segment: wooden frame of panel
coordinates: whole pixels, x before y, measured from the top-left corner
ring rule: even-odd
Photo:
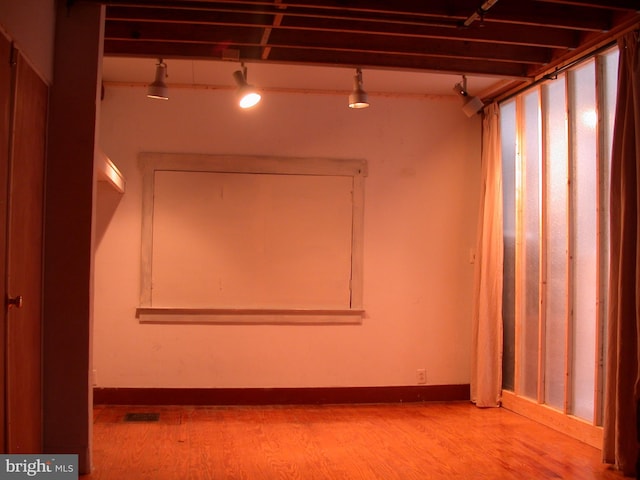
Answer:
[[[596,104],[598,119],[596,158],[597,172],[597,220],[596,290],[596,325],[595,330],[596,354],[593,360],[595,380],[593,417],[589,422],[571,415],[573,342],[574,328],[573,323],[574,297],[571,286],[575,272],[573,243],[576,233],[572,218],[575,214],[575,193],[573,187],[575,156],[571,128],[567,129],[568,156],[567,201],[567,283],[569,287],[566,298],[565,357],[564,367],[565,377],[564,405],[562,411],[545,405],[544,374],[545,347],[544,343],[545,329],[546,277],[547,273],[546,264],[547,249],[545,240],[547,209],[545,202],[546,182],[544,135],[547,125],[542,115],[541,177],[540,228],[540,317],[538,351],[538,379],[537,398],[533,400],[522,397],[520,356],[525,296],[524,274],[525,248],[523,244],[524,227],[525,175],[522,163],[523,134],[518,127],[516,136],[518,140],[516,166],[516,303],[515,375],[513,392],[503,390],[503,406],[552,427],[557,428],[598,448],[602,447],[602,415],[604,379],[604,361],[607,291],[607,263],[608,241],[607,233],[608,217],[607,213],[608,177],[605,124],[603,120],[605,101],[604,67],[602,57],[606,52],[594,58],[596,69]],[[570,107],[573,93],[568,73],[563,80],[566,85],[566,108],[569,126],[575,120],[575,114]],[[515,98],[517,125],[523,125],[523,100],[521,95]]]
[[[364,178],[367,173],[367,165],[365,160],[350,159],[292,158],[248,156],[229,156],[198,154],[148,153],[139,153],[139,162],[143,175],[140,306],[135,313],[142,323],[237,323],[244,324],[267,323],[273,324],[304,323],[318,324],[359,323],[364,316],[362,283],[363,277],[364,193]],[[350,176],[353,180],[352,227],[350,298],[349,309],[341,309],[235,308],[157,308],[153,306],[151,294],[152,284],[153,205],[154,191],[154,171],[177,171],[194,172],[218,172],[260,174]]]

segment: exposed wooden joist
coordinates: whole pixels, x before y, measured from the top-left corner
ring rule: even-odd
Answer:
[[[228,48],[237,49],[241,60],[375,68],[437,71],[501,76],[529,81],[594,47],[608,42],[623,29],[636,28],[640,23],[639,0],[538,0],[498,1],[476,18],[477,10],[487,3],[482,0],[319,0],[296,1],[275,0],[107,0],[105,35],[105,55],[219,59]],[[463,28],[463,22],[474,17],[468,28]],[[100,2],[104,0],[74,0],[78,2]]]
[[[277,17],[284,18],[283,12],[272,8],[264,8],[249,11],[233,6],[212,6],[204,10],[168,8],[117,7],[107,9],[107,21],[116,20],[202,24],[218,24],[222,22],[239,26],[271,23],[267,20]],[[303,19],[337,25],[333,28],[339,29],[338,24],[344,24],[348,30],[379,31],[395,34],[404,34],[404,30],[411,29],[405,34],[417,34],[418,29],[428,27],[460,28],[460,17],[456,15],[421,17],[413,16],[387,17],[355,15],[351,12],[327,12],[323,10],[294,9],[286,11],[286,17],[294,25],[298,18],[300,22],[307,23]],[[575,30],[601,31],[610,29],[611,19],[598,10],[578,11],[564,7],[560,8],[552,6],[538,6],[534,9],[523,9],[507,3],[505,8],[501,5],[498,11],[491,11],[484,20],[491,22],[550,28],[563,28]],[[531,0],[524,3],[532,4]]]
[[[600,9],[590,8],[579,8],[558,4],[542,4],[533,0],[514,2],[501,2],[485,16],[485,22],[495,22],[534,26],[542,26],[575,30],[603,32],[611,28],[612,19],[610,15]]]
[[[275,47],[287,48],[293,46],[297,48],[308,48],[332,50],[347,50],[357,52],[372,52],[402,55],[435,56],[503,61],[520,63],[547,64],[551,58],[551,50],[546,48],[516,45],[494,44],[489,49],[485,43],[454,39],[444,42],[440,39],[426,38],[396,37],[392,39],[384,35],[362,35],[357,42],[352,33],[344,32],[333,32],[329,35],[325,32],[309,31],[302,39],[296,31],[280,29],[274,32],[271,37],[271,44]]]
[[[514,78],[526,78],[529,74],[527,66],[523,64],[496,62],[481,60],[470,60],[439,57],[401,57],[397,55],[388,55],[376,53],[344,52],[330,52],[322,50],[313,53],[315,61],[319,64],[334,66],[338,65],[359,66],[363,68],[393,69],[402,70],[421,70],[434,72],[478,74],[483,75]],[[272,51],[270,58],[272,62],[287,63],[305,63],[309,55],[308,49],[279,49]]]
[[[534,0],[543,3],[548,3],[568,5],[573,6],[606,9],[612,9],[634,11],[640,11],[640,7],[637,0]]]
[[[373,53],[313,51],[313,62],[309,62],[310,54],[309,49],[272,49],[269,58],[269,62],[284,63],[312,64],[322,66],[341,66],[384,69],[407,70],[421,70],[435,72],[478,74],[510,78],[528,78],[529,74],[527,65],[479,60],[470,60],[433,57],[403,57]],[[112,40],[106,40],[104,46],[105,55],[122,56],[123,51],[127,51],[127,56],[157,58],[188,58],[204,60],[222,60],[224,52],[229,47],[225,45],[170,43],[141,43]],[[260,61],[262,48],[258,45],[240,47],[240,58],[246,61]]]
[[[262,55],[262,60],[268,60],[271,49],[269,40],[273,27],[279,27],[282,22],[283,16],[283,12],[274,15],[272,26],[265,27],[261,41],[261,45],[263,46]],[[281,10],[287,8],[281,5],[281,0],[275,0],[276,5],[278,5]]]
[[[306,19],[296,18],[295,22],[291,21],[283,25],[282,28],[292,28],[310,30],[343,31],[361,34],[377,33],[393,36],[398,36],[430,38],[445,40],[465,40],[492,43],[498,43],[556,48],[576,48],[579,43],[579,36],[573,31],[542,27],[528,27],[519,25],[495,24],[488,28],[477,27],[465,28],[450,28],[430,26],[402,25],[404,26],[385,25],[377,29],[371,29],[370,25],[365,22],[351,21],[347,22],[329,21],[322,19]]]
[[[104,54],[107,56],[120,56],[174,59],[215,60],[223,60],[229,49],[236,49],[232,46],[223,44],[191,44],[172,42],[149,42],[145,43],[105,39],[104,44]],[[251,60],[256,61],[260,60],[262,48],[259,46],[248,47],[250,46],[239,48],[238,60]]]
[[[374,34],[392,37],[427,38],[445,40],[470,41],[555,48],[577,48],[580,38],[576,32],[543,27],[530,27],[502,24],[487,28],[452,29],[448,28],[386,25],[374,29],[365,23],[352,21],[348,22],[329,21],[324,19],[306,19],[297,18],[294,22],[282,23],[276,28],[310,32],[316,31],[331,33],[349,32],[355,35],[362,35],[362,39]],[[167,40],[169,36],[176,35],[176,41],[188,41],[191,36],[193,42],[201,41],[203,37],[217,30],[225,30],[229,36],[244,38],[256,24],[242,23],[229,23],[220,19],[207,24],[194,24],[182,23],[109,20],[106,26],[105,36],[109,39],[128,38],[132,39]],[[258,26],[267,26],[271,23],[264,19],[257,22]],[[230,28],[238,29],[235,33]]]

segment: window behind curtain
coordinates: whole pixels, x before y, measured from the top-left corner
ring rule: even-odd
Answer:
[[[608,184],[617,69],[617,49],[584,62],[560,75],[501,104],[501,131],[503,170],[505,250],[503,312],[504,329],[503,388],[521,396],[598,425],[601,419],[604,346],[608,244]]]

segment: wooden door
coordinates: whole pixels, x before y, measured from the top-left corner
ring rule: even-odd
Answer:
[[[11,99],[12,69],[10,64],[11,50],[10,41],[0,33],[0,294],[6,293],[6,257],[7,207],[8,192],[7,187],[8,175],[9,153],[10,109]],[[0,435],[0,451],[6,452],[6,439],[5,418],[6,414],[5,401],[5,388],[6,384],[5,367],[6,341],[6,323],[7,317],[5,308],[0,308]]]
[[[43,218],[44,178],[48,87],[18,52],[13,51],[12,127],[10,141],[8,220],[7,275],[6,296],[7,300],[6,377],[6,450],[11,453],[37,453],[42,451],[42,376],[41,372],[42,338]]]

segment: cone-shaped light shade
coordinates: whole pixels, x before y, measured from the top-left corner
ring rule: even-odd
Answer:
[[[369,107],[368,98],[368,94],[363,90],[362,73],[358,68],[354,77],[354,89],[349,97],[349,108],[364,108]]]
[[[257,89],[246,82],[245,74],[239,70],[233,73],[234,78],[238,86],[238,90],[237,93],[239,101],[239,106],[244,109],[250,108],[258,104],[261,100],[261,96]]]
[[[148,90],[147,96],[150,98],[168,100],[168,88],[165,83],[165,79],[167,76],[167,67],[165,63],[160,58],[156,67],[156,71],[155,78],[154,82],[149,85]]]

